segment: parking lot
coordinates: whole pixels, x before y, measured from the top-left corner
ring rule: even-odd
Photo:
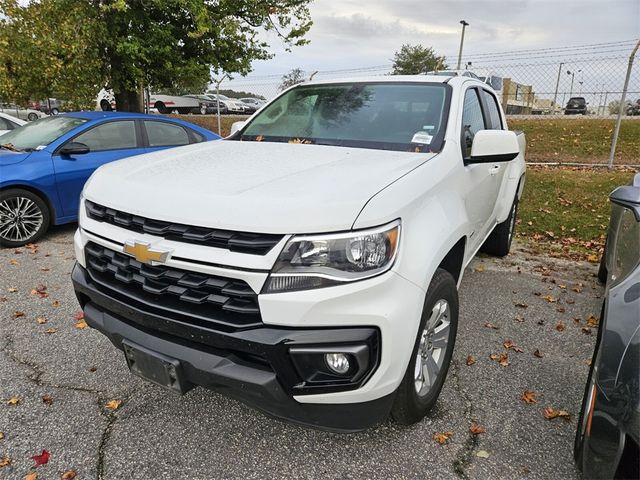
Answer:
[[[0,469],[0,478],[21,479],[35,466],[31,457],[49,451],[49,462],[35,470],[39,479],[56,479],[71,469],[82,479],[151,478],[155,479],[266,478],[578,478],[572,458],[573,439],[589,363],[597,332],[589,315],[599,316],[602,290],[595,282],[594,265],[532,258],[521,245],[506,259],[478,258],[468,267],[461,288],[461,317],[453,363],[445,387],[432,415],[413,427],[400,427],[390,422],[359,434],[341,435],[312,430],[272,419],[218,393],[195,388],[182,398],[130,375],[123,357],[101,334],[83,326],[69,278],[73,263],[73,225],[55,229],[37,247],[0,250],[0,433],[0,464],[11,462]],[[568,412],[571,416],[546,419],[543,413],[547,407]],[[520,398],[526,390],[533,392],[530,404]],[[472,423],[478,425],[484,433],[470,433]],[[433,440],[437,433],[444,444]]]

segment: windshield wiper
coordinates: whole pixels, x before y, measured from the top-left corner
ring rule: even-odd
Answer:
[[[0,147],[1,148],[12,151],[16,152],[20,152],[22,150],[9,143],[5,143],[7,144],[1,144]]]

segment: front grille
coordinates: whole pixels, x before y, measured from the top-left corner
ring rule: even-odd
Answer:
[[[198,326],[228,331],[233,329],[254,327],[262,324],[257,295],[244,280],[202,274],[164,266],[153,266],[142,263],[127,255],[90,242],[85,247],[87,271],[96,282],[117,294],[145,305],[147,309],[160,310],[171,318]]]
[[[85,200],[85,207],[87,215],[91,219],[125,228],[134,232],[145,233],[162,237],[168,240],[223,248],[236,252],[259,255],[265,255],[282,239],[282,235],[249,233],[193,226],[146,218],[120,211]]]

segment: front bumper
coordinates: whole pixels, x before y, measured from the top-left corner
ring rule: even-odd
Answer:
[[[76,264],[72,274],[73,284],[88,324],[106,335],[117,348],[122,349],[124,339],[149,350],[160,353],[180,361],[185,382],[189,387],[200,385],[225,393],[271,415],[318,428],[346,432],[366,429],[382,421],[389,413],[394,397],[393,392],[373,400],[355,403],[299,403],[294,397],[297,392],[301,394],[299,381],[288,353],[291,347],[316,347],[320,345],[340,345],[367,344],[373,353],[372,375],[380,362],[380,331],[373,327],[333,328],[291,328],[275,326],[266,326],[231,332],[202,329],[197,330],[180,328],[180,324],[173,319],[141,310],[101,289],[81,265]],[[312,393],[322,394],[321,388]],[[361,381],[367,382],[368,376]]]

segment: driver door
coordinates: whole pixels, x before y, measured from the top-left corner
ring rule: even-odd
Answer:
[[[79,206],[79,197],[84,185],[93,172],[99,167],[110,162],[127,157],[144,153],[136,122],[132,120],[119,120],[104,123],[91,127],[63,144],[52,156],[58,192],[64,216],[72,216],[77,214]],[[63,155],[59,153],[62,148],[71,142],[86,144],[89,148],[89,153],[74,155]]]

